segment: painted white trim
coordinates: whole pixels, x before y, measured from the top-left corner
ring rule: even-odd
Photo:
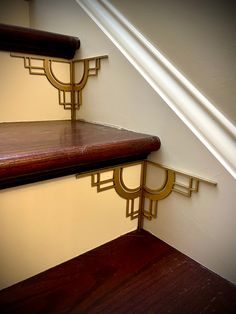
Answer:
[[[178,116],[190,129],[218,160],[232,176],[236,179],[236,127],[190,82],[145,38],[117,9],[106,0],[75,0],[109,38],[144,78]]]

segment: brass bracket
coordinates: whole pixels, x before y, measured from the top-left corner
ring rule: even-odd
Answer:
[[[138,224],[139,228],[142,228],[144,218],[151,220],[157,217],[157,211],[158,201],[159,201],[169,196],[173,191],[182,195],[190,198],[192,194],[198,192],[199,188],[199,183],[202,182],[213,185],[217,185],[216,182],[194,176],[178,170],[173,169],[151,161],[145,160],[140,162],[124,164],[108,168],[99,169],[92,172],[86,172],[81,174],[77,174],[75,178],[91,175],[91,186],[97,188],[97,192],[102,192],[114,188],[118,195],[126,200],[126,217],[130,217],[131,220],[138,219]],[[131,189],[126,186],[123,179],[123,173],[124,169],[136,165],[141,165],[140,180],[140,184],[135,189]],[[147,175],[151,167],[162,169],[165,175],[163,182],[160,188],[152,189],[147,186]],[[103,174],[111,171],[111,176],[108,178],[102,178]]]
[[[24,62],[24,67],[29,70],[29,74],[34,75],[45,75],[50,83],[56,88],[58,89],[59,104],[63,106],[67,110],[71,110],[71,119],[74,120],[76,119],[76,110],[78,110],[82,104],[82,90],[85,86],[87,82],[89,76],[97,76],[98,72],[100,68],[101,60],[109,57],[106,55],[82,59],[76,60],[54,59],[47,57],[40,57],[36,56],[26,55],[11,53],[11,57],[23,58]],[[69,68],[70,79],[69,83],[65,83],[56,78],[53,69],[53,63],[55,66],[56,63],[67,64]],[[76,82],[76,67],[79,66],[83,68],[83,73],[79,82]]]

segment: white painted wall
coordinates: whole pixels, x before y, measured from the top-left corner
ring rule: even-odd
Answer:
[[[28,27],[29,27],[30,22],[29,17],[29,5],[27,1],[23,0],[1,0],[0,7],[0,23],[10,24],[19,26]]]
[[[149,38],[154,45],[175,64],[178,69],[180,70],[231,120],[236,124],[236,116],[235,101],[236,97],[235,84],[236,58],[236,31],[235,6],[234,1],[212,0],[146,0],[108,0],[112,3],[145,35]]]
[[[109,59],[102,62],[101,70],[97,78],[90,78],[83,95],[84,103],[77,117],[93,121],[111,124],[138,131],[159,135],[163,144],[161,150],[151,155],[151,159],[219,182],[217,188],[202,184],[200,188],[200,192],[189,199],[173,194],[167,199],[159,203],[158,219],[150,222],[145,222],[145,228],[168,243],[222,276],[236,283],[236,254],[234,241],[236,234],[234,223],[236,219],[235,194],[236,183],[233,179],[212,156],[138,74],[73,0],[37,0],[31,2],[31,25],[37,28],[69,34],[78,36],[81,40],[81,49],[78,55],[82,57],[105,54],[109,54]],[[50,198],[50,191],[56,195],[60,194],[60,202],[66,203],[68,195],[62,191],[69,184],[66,191],[72,189],[73,205],[68,209],[70,213],[62,234],[56,225],[52,235],[49,229],[55,217],[59,224],[67,217],[68,212],[59,217],[57,210],[60,204],[52,205],[52,209],[47,215],[45,237],[50,239],[50,246],[44,251],[44,241],[39,243],[42,236],[44,215],[39,212],[35,225],[40,221],[41,227],[34,230],[26,231],[27,236],[23,236],[21,247],[33,248],[36,240],[37,246],[33,252],[34,258],[40,256],[43,250],[43,258],[34,270],[27,272],[33,264],[30,255],[30,251],[22,250],[27,256],[28,264],[21,260],[23,267],[20,275],[10,278],[10,270],[18,266],[14,261],[23,253],[19,249],[17,254],[13,253],[19,244],[16,240],[20,234],[22,225],[26,225],[33,229],[33,219],[28,223],[28,212],[34,210],[35,202],[35,194],[39,195],[41,190],[48,188],[49,183],[45,186],[40,184],[4,191],[6,196],[0,196],[1,221],[8,221],[4,227],[5,235],[1,244],[1,252],[5,252],[5,269],[1,267],[3,275],[8,272],[4,285],[8,285],[49,267],[79,252],[79,248],[87,246],[79,241],[68,250],[68,241],[63,241],[63,236],[70,240],[82,238],[84,242],[84,230],[90,228],[91,222],[82,220],[77,230],[77,224],[68,220],[80,220],[84,213],[76,210],[84,208],[81,194],[77,200],[79,188],[75,186],[74,178],[55,180],[48,191]],[[94,233],[100,243],[134,228],[134,224],[124,218],[119,198],[112,194],[108,203],[101,205],[103,214],[112,206],[118,206],[117,214],[106,220],[106,215],[102,215],[99,220],[102,227],[88,235],[88,240]],[[57,251],[52,259],[48,252],[53,251],[58,235],[60,240],[60,256]],[[17,216],[20,222],[15,222],[19,228],[10,225],[18,211],[24,214]],[[113,230],[107,237],[102,235],[110,224]],[[28,107],[25,114],[34,116],[34,108]],[[17,119],[18,115],[16,110],[10,118]],[[72,236],[68,236],[69,228],[73,229]],[[92,191],[86,187],[90,199]],[[93,204],[86,204],[86,208],[93,208]],[[150,179],[150,184],[155,185],[154,179]],[[30,245],[26,242],[32,236]],[[12,268],[7,270],[9,262]],[[98,194],[99,201],[103,194]],[[17,200],[13,205],[11,199]],[[94,241],[91,246],[99,244]],[[24,206],[26,197],[28,204]],[[8,212],[13,207],[12,214]],[[62,205],[59,212],[63,211]]]

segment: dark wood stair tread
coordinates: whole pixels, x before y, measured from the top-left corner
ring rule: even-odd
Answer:
[[[160,148],[160,141],[158,137],[100,125],[78,121],[63,121],[26,122],[12,123],[0,123],[0,186],[1,188],[40,180],[95,169],[101,167],[113,165],[125,162],[138,160],[146,158],[149,153]]]
[[[236,303],[236,287],[227,281],[203,267],[199,264],[152,235],[142,230],[129,233],[71,260],[4,290],[0,291],[0,313],[58,313],[158,313],[162,314],[171,313],[185,314],[194,313],[225,313],[235,313]]]
[[[74,57],[76,51],[80,46],[80,42],[77,37],[60,34],[38,30],[30,28],[22,27],[13,25],[1,24],[0,22],[0,50],[15,52],[19,52],[28,54],[32,54],[70,59]]]

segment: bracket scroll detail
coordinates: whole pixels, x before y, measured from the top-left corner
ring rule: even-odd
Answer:
[[[131,220],[138,218],[138,222],[139,228],[142,228],[144,218],[151,220],[157,217],[157,211],[158,201],[159,201],[169,196],[173,191],[182,195],[190,198],[193,192],[198,192],[200,182],[204,182],[213,185],[217,185],[215,181],[208,180],[177,170],[146,160],[138,163],[130,163],[108,168],[99,169],[95,171],[76,175],[76,178],[83,176],[91,175],[91,186],[97,188],[97,192],[102,192],[111,189],[115,189],[118,195],[126,200],[126,217],[130,217]],[[140,179],[140,184],[135,189],[131,189],[126,186],[123,179],[123,170],[126,168],[138,164],[141,166]],[[147,186],[147,173],[150,166],[164,170],[165,174],[164,182],[160,188],[152,189]],[[113,174],[107,179],[102,179],[102,174],[109,171]],[[184,178],[185,182],[181,182],[180,178]]]
[[[74,120],[76,119],[76,110],[78,110],[82,104],[82,91],[88,81],[88,77],[93,76],[97,76],[98,72],[100,69],[102,59],[108,58],[108,56],[106,55],[82,59],[74,59],[70,60],[58,59],[54,59],[47,57],[37,57],[29,55],[26,55],[11,53],[11,57],[23,58],[24,62],[24,67],[29,70],[29,74],[34,75],[42,75],[46,76],[48,80],[58,91],[59,104],[63,106],[65,110],[71,110],[71,119]],[[53,70],[53,63],[67,64],[69,67],[70,79],[69,83],[65,83],[60,81],[56,76]],[[76,66],[81,63],[83,68],[83,73],[79,82],[76,82]]]

